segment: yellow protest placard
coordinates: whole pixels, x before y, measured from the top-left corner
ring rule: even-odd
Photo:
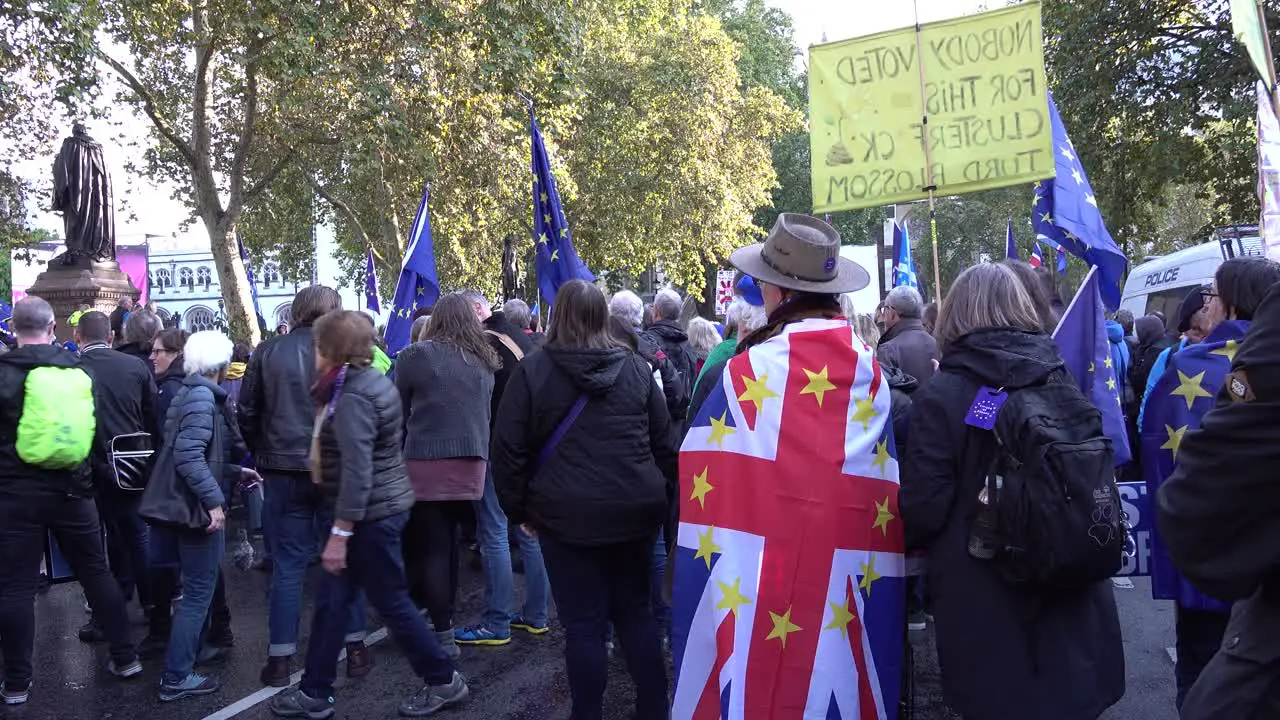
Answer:
[[[813,47],[810,51],[810,119],[814,213],[885,205],[925,198],[931,183],[938,194],[953,195],[1044,179],[1054,175],[1051,129],[1049,122],[1039,2],[1029,2],[997,10],[910,28]]]

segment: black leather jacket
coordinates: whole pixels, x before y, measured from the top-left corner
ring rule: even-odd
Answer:
[[[240,390],[237,418],[241,433],[259,469],[305,472],[309,470],[309,453],[314,422],[314,407],[310,391],[315,379],[315,360],[312,327],[302,326],[293,329],[286,335],[274,337],[261,344],[252,354]]]

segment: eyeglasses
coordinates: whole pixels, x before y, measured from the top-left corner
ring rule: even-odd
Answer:
[[[1203,289],[1200,293],[1204,301],[1206,302],[1210,299],[1215,297],[1219,297],[1219,293],[1211,289]]]

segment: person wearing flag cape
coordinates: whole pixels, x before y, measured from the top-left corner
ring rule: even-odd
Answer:
[[[1141,429],[1143,472],[1149,496],[1154,498],[1178,466],[1181,443],[1188,433],[1197,431],[1205,414],[1214,408],[1215,401],[1261,301],[1271,286],[1280,281],[1280,264],[1264,258],[1234,258],[1219,265],[1212,287],[1204,290],[1206,322],[1211,329],[1205,340],[1172,355],[1162,376],[1149,391]],[[1174,566],[1159,526],[1152,533],[1151,559],[1152,595],[1155,600],[1175,600],[1175,632],[1177,645],[1176,682],[1178,707],[1220,646],[1229,620],[1230,604],[1201,592]]]
[[[867,286],[868,271],[839,255],[840,237],[830,225],[811,216],[783,213],[764,242],[734,251],[730,263],[759,282],[769,322],[743,339],[737,354],[713,377],[710,394],[695,415],[680,451],[680,521],[674,557],[673,635],[676,681],[671,717],[677,720],[708,717],[784,720],[806,717],[897,718],[901,683],[906,585],[902,525],[898,512],[898,467],[890,420],[890,390],[872,350],[859,339],[841,312],[838,296]]]

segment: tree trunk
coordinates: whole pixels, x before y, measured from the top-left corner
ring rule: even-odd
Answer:
[[[206,223],[212,253],[218,271],[229,335],[235,340],[245,340],[255,347],[261,338],[258,322],[253,310],[252,296],[246,270],[239,257],[235,225],[224,220],[211,225]]]

